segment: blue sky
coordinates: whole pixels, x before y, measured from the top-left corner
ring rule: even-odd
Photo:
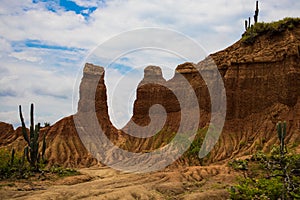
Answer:
[[[57,10],[62,9],[67,12],[72,11],[70,12],[74,12],[88,18],[90,14],[102,5],[102,8],[105,4],[105,2],[100,0],[96,3],[98,4],[80,4],[79,2],[68,0],[61,0],[57,1],[53,0],[54,1],[40,0],[33,0],[32,3],[36,4],[43,3],[48,10],[53,12],[57,12]]]
[[[218,0],[212,1],[200,0],[164,1],[154,0],[150,1],[142,0],[110,0],[106,1],[92,0],[65,0],[59,1],[53,0],[49,1],[43,0],[0,0],[0,103],[0,121],[12,123],[17,126],[19,122],[17,110],[19,104],[23,105],[24,112],[28,111],[30,102],[34,102],[36,106],[37,121],[55,123],[58,119],[76,112],[76,100],[72,97],[78,93],[78,81],[81,77],[83,64],[91,56],[98,45],[123,32],[144,27],[155,27],[178,31],[197,41],[204,49],[207,54],[221,50],[230,45],[239,39],[244,30],[244,20],[254,15],[255,0]],[[164,73],[169,73],[183,60],[167,55],[161,56],[151,52],[150,56],[139,54],[121,57],[117,59],[112,68],[111,73],[107,73],[108,90],[112,89],[110,84],[125,72],[133,67],[143,67],[148,64],[165,65]],[[281,19],[288,16],[299,17],[300,1],[296,0],[261,0],[260,5],[260,11],[259,20],[267,22]],[[132,101],[134,100],[134,92],[126,95],[118,94],[116,100],[129,109],[124,121],[129,118]],[[139,74],[133,74],[132,79],[125,79],[134,87],[142,76],[142,68]],[[132,100],[123,102],[130,95]],[[171,45],[181,45],[173,41]],[[199,55],[199,62],[204,55]],[[123,43],[124,48],[129,44]],[[164,42],[169,45],[169,40]]]

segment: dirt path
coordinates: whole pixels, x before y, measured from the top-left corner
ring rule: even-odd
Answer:
[[[98,168],[79,169],[82,175],[64,178],[53,182],[44,182],[21,184],[23,183],[16,183],[4,185],[0,189],[0,199],[77,199],[129,199],[163,199],[227,199],[228,195],[227,188],[234,182],[235,178],[238,174],[225,166],[212,166],[208,167],[192,167],[145,174],[137,174],[123,173],[106,167]]]

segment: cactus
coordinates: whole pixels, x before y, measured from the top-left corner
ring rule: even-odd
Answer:
[[[279,165],[280,163],[280,168],[282,172],[281,176],[283,176],[284,177],[283,182],[283,190],[281,199],[285,199],[287,193],[286,193],[289,189],[291,185],[290,178],[290,176],[287,170],[288,164],[286,161],[286,155],[287,151],[285,148],[285,144],[284,142],[286,134],[286,123],[284,120],[283,124],[280,120],[277,124],[277,130],[278,138],[280,141],[280,158]]]
[[[19,112],[22,125],[22,133],[24,138],[27,143],[27,145],[24,149],[24,158],[26,154],[27,159],[30,164],[31,167],[37,170],[38,170],[38,164],[40,155],[39,150],[39,143],[40,123],[34,126],[34,106],[35,105],[31,104],[30,115],[30,130],[29,137],[22,113],[21,105],[19,105]],[[44,155],[46,147],[45,137],[44,133],[43,138],[42,155]]]
[[[13,147],[11,154],[10,166],[13,166],[15,153],[15,149]]]
[[[251,24],[251,18],[249,16],[248,21],[248,28],[250,28]]]
[[[280,120],[277,124],[277,130],[278,138],[280,142],[280,151],[282,155],[285,153],[284,150],[284,141],[286,134],[286,123],[284,120],[283,124]]]
[[[256,8],[254,16],[254,23],[257,23],[258,21],[258,16],[259,10],[258,5],[258,1],[256,1]]]
[[[258,21],[258,16],[259,10],[258,5],[258,1],[256,1],[256,8],[254,16],[254,23],[256,24]],[[245,30],[247,31],[251,26],[251,19],[249,16],[248,20],[249,21],[245,20]]]
[[[21,168],[24,166],[26,153],[25,150],[27,148],[24,148],[24,151],[20,162],[21,166]]]
[[[245,20],[245,29],[246,31],[250,28],[251,24],[251,19],[249,16],[248,20],[249,21]]]

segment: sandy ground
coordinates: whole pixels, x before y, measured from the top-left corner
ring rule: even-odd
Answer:
[[[225,166],[210,166],[208,167],[192,167],[177,169],[171,169],[153,173],[141,174],[123,173],[107,167],[97,167],[80,169],[81,175],[62,178],[56,180],[30,181],[0,182],[0,199],[65,199],[119,199],[147,199],[151,200],[160,199],[191,199],[228,199],[228,194],[227,190],[235,181],[237,176],[242,175]]]

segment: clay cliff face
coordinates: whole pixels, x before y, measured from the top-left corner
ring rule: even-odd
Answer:
[[[298,146],[299,152],[300,136],[300,63],[300,27],[298,26],[292,30],[287,30],[279,35],[265,34],[256,39],[255,43],[251,44],[246,44],[241,41],[239,41],[228,48],[224,50],[211,55],[204,60],[196,64],[188,63],[177,66],[175,77],[165,83],[168,85],[176,84],[175,88],[180,89],[181,85],[180,81],[176,80],[176,75],[181,74],[187,79],[195,91],[198,98],[198,102],[200,107],[200,115],[199,128],[205,127],[210,119],[210,111],[211,107],[208,90],[205,83],[199,74],[198,70],[211,68],[215,64],[216,64],[223,79],[227,98],[226,119],[223,131],[219,141],[210,155],[207,160],[208,163],[244,155],[250,154],[258,150],[270,150],[277,141],[275,126],[278,121],[287,121],[288,125],[288,134],[286,142],[294,146]],[[172,116],[166,121],[165,130],[175,131],[178,126],[175,122],[180,120],[180,109],[178,109],[174,96],[168,93],[165,88],[157,86],[140,86],[137,91],[137,98],[134,105],[134,114],[132,119],[137,122],[141,121],[145,123],[149,118],[147,114],[150,106],[156,103],[161,103],[167,111],[168,116]],[[167,107],[171,104],[176,105],[172,110]],[[145,72],[145,80],[150,72]],[[151,72],[155,74],[156,69]]]
[[[51,164],[56,163],[67,166],[87,166],[95,164],[96,160],[91,156],[82,143],[78,134],[78,128],[100,128],[98,127],[85,127],[94,119],[91,115],[96,115],[97,123],[113,143],[127,150],[134,152],[141,152],[150,151],[164,145],[169,142],[178,130],[182,118],[190,119],[192,124],[195,113],[195,106],[199,106],[200,114],[198,121],[198,130],[207,127],[211,117],[211,102],[207,85],[199,73],[203,69],[209,74],[212,65],[216,64],[222,77],[226,91],[227,104],[226,120],[221,136],[210,155],[205,159],[206,163],[215,162],[239,156],[247,155],[259,150],[269,150],[277,140],[275,125],[280,120],[286,120],[288,125],[288,132],[286,142],[295,147],[296,151],[300,151],[300,28],[298,24],[294,29],[285,31],[278,35],[265,34],[257,38],[253,44],[247,44],[239,41],[224,50],[211,55],[204,60],[196,64],[186,63],[179,65],[173,78],[167,81],[162,76],[161,69],[156,66],[145,67],[144,76],[138,87],[132,118],[122,130],[117,130],[109,120],[106,91],[106,87],[104,83],[105,73],[103,68],[86,63],[80,88],[80,99],[78,105],[78,111],[74,116],[66,117],[52,126],[41,130],[47,133],[47,145],[46,156]],[[0,147],[13,147],[25,145],[18,128],[15,132],[10,124],[0,123]],[[177,92],[184,96],[186,100],[183,107],[178,99]],[[146,136],[150,133],[160,133],[155,136],[148,138],[140,138],[136,136]],[[191,86],[190,90],[183,87],[186,82]],[[196,95],[196,103],[191,101],[193,94]],[[82,119],[74,123],[74,118],[78,117]],[[216,79],[212,75],[211,82]],[[123,155],[112,155],[119,156],[121,160]]]
[[[299,25],[292,30],[287,30],[278,35],[268,34],[260,36],[252,45],[247,45],[240,41],[226,49],[217,53],[211,55],[214,60],[223,73],[227,96],[227,118],[222,136],[212,155],[216,157],[211,160],[218,160],[223,158],[252,153],[258,149],[269,150],[277,140],[275,126],[278,121],[287,121],[288,127],[288,135],[286,142],[299,148],[300,140],[300,89],[300,29]]]

